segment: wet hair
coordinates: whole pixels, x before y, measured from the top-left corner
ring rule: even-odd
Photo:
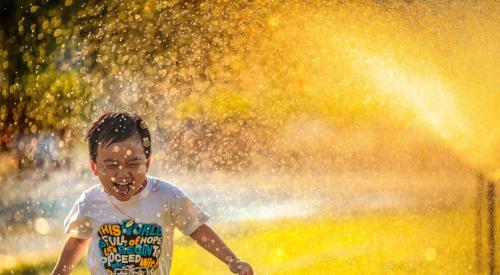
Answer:
[[[151,153],[151,138],[150,133],[145,122],[140,115],[127,112],[106,112],[92,122],[87,129],[85,138],[88,142],[90,158],[96,162],[98,146],[107,147],[114,143],[122,141],[136,134],[140,136],[145,154],[147,159]]]

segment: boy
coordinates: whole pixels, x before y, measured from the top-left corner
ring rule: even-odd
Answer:
[[[188,235],[201,246],[226,264],[231,272],[239,274],[252,275],[253,271],[249,264],[239,260],[210,227],[205,224],[209,216],[178,187],[147,175],[151,160],[151,139],[149,131],[141,117],[130,113],[105,113],[90,125],[87,131],[86,139],[89,143],[90,163],[94,175],[98,177],[101,184],[86,190],[75,203],[64,222],[65,230],[69,235],[58,262],[52,274],[68,274],[79,261],[88,244],[88,266],[91,274],[169,274],[172,260],[174,227]]]

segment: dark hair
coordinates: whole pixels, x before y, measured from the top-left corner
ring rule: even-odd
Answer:
[[[98,145],[108,147],[113,143],[122,141],[136,134],[140,136],[145,154],[148,159],[151,153],[151,138],[150,133],[144,120],[139,115],[127,112],[106,112],[91,123],[87,129],[85,139],[88,141],[90,158],[95,161],[96,161]]]

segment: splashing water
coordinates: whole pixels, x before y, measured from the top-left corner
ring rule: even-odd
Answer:
[[[457,206],[471,193],[471,169],[485,172],[491,178],[500,178],[500,119],[497,107],[500,99],[497,63],[499,34],[498,4],[493,1],[442,3],[438,1],[407,3],[388,3],[381,1],[354,3],[288,1],[280,4],[267,1],[256,1],[245,4],[231,2],[186,4],[175,1],[140,1],[123,4],[112,1],[117,12],[106,12],[106,5],[86,5],[80,13],[80,18],[93,17],[81,26],[89,36],[79,41],[75,64],[86,64],[80,71],[84,79],[93,85],[97,104],[94,113],[115,109],[139,112],[145,116],[155,136],[153,173],[171,178],[192,193],[218,218],[225,216],[226,220],[272,220],[290,216],[299,219],[311,216],[348,215],[354,212],[422,208],[422,204]],[[70,178],[65,171],[34,186],[29,194],[10,194],[14,181],[1,186],[9,191],[9,203],[20,199],[44,204],[43,195],[51,193],[48,211],[58,218],[44,217],[42,212],[9,210],[19,222],[31,219],[30,231],[44,241],[46,249],[56,247],[63,213],[82,189],[94,179],[80,166],[77,174]],[[280,247],[273,250],[269,272],[305,267],[316,263],[321,255],[333,260],[360,254],[364,247],[342,245],[357,238],[338,234],[346,240],[331,239],[311,244],[315,253],[287,263],[291,253]],[[384,237],[385,230],[374,230],[376,237],[363,229],[381,221],[386,224],[399,224],[402,220],[381,215],[355,222],[348,220],[338,232],[357,232],[373,250],[399,238]],[[431,263],[444,257],[438,243],[421,247],[418,239],[413,250],[422,250],[422,259]],[[405,239],[417,223],[412,221],[402,226]],[[241,172],[243,179],[235,180],[222,172],[227,170]],[[266,231],[263,242],[282,245],[278,237],[271,237]],[[79,150],[77,163],[87,163],[86,152]],[[215,173],[205,178],[195,179],[195,171]],[[166,170],[188,175],[188,179],[164,174]],[[323,243],[332,244],[335,249],[320,251]],[[58,193],[52,191],[54,183],[66,188]],[[441,219],[457,221],[454,213]],[[17,229],[3,223],[6,233]],[[305,236],[305,230],[287,237]],[[76,192],[66,182],[76,182]],[[96,56],[94,67],[87,59]],[[18,243],[20,239],[11,239],[9,243]],[[430,221],[424,216],[421,225]],[[36,243],[28,238],[23,243]]]
[[[500,146],[499,117],[496,106],[500,100],[498,71],[494,64],[498,57],[498,35],[494,30],[498,23],[498,16],[494,11],[495,4],[489,2],[444,4],[432,2],[407,4],[361,4],[325,5],[320,8],[290,4],[268,16],[268,33],[255,38],[257,46],[243,63],[241,95],[261,113],[285,119],[299,113],[307,113],[314,117],[325,117],[336,125],[378,123],[378,117],[388,118],[381,124],[409,125],[414,129],[423,127],[459,155],[466,163],[494,178],[498,177],[498,166],[500,162]],[[286,99],[281,106],[271,106],[265,101],[265,97]],[[462,18],[458,24],[454,19],[458,17]]]

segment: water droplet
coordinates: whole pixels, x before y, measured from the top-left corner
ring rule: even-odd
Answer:
[[[50,225],[49,224],[45,218],[40,217],[36,219],[34,224],[35,226],[35,230],[40,234],[44,235],[48,233],[50,229]]]

